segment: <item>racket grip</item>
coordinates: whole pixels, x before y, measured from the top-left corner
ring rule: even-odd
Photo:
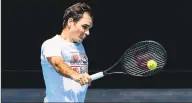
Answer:
[[[97,73],[96,73],[92,75],[91,76],[92,81],[96,80],[97,79],[101,78],[105,75],[104,74],[103,72],[99,72]]]

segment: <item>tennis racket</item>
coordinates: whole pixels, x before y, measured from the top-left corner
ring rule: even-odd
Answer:
[[[151,40],[147,40],[145,41],[141,41],[133,45],[126,50],[123,55],[114,65],[107,69],[103,71],[96,73],[92,75],[91,76],[92,81],[103,77],[107,75],[116,74],[129,74],[133,76],[146,77],[150,76],[156,73],[157,73],[163,69],[167,61],[167,55],[166,51],[162,45],[161,45],[157,42]],[[151,60],[155,61],[157,65],[155,70],[154,68],[153,70],[148,68],[147,64],[149,60]],[[112,69],[116,70],[118,70],[113,68],[120,68],[118,72],[112,72]],[[121,71],[123,72],[120,72]]]

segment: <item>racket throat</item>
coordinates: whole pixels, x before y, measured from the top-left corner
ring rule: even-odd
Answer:
[[[107,75],[107,71],[103,71],[103,74],[104,76]]]

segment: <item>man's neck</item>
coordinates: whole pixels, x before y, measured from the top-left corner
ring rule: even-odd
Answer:
[[[61,37],[65,40],[70,42],[74,42],[70,39],[70,35],[67,29],[63,29],[62,34],[61,32]]]

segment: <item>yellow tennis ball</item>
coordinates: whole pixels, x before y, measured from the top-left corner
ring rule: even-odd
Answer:
[[[157,62],[153,60],[149,60],[147,63],[147,65],[148,69],[153,70],[155,70],[157,67]]]

